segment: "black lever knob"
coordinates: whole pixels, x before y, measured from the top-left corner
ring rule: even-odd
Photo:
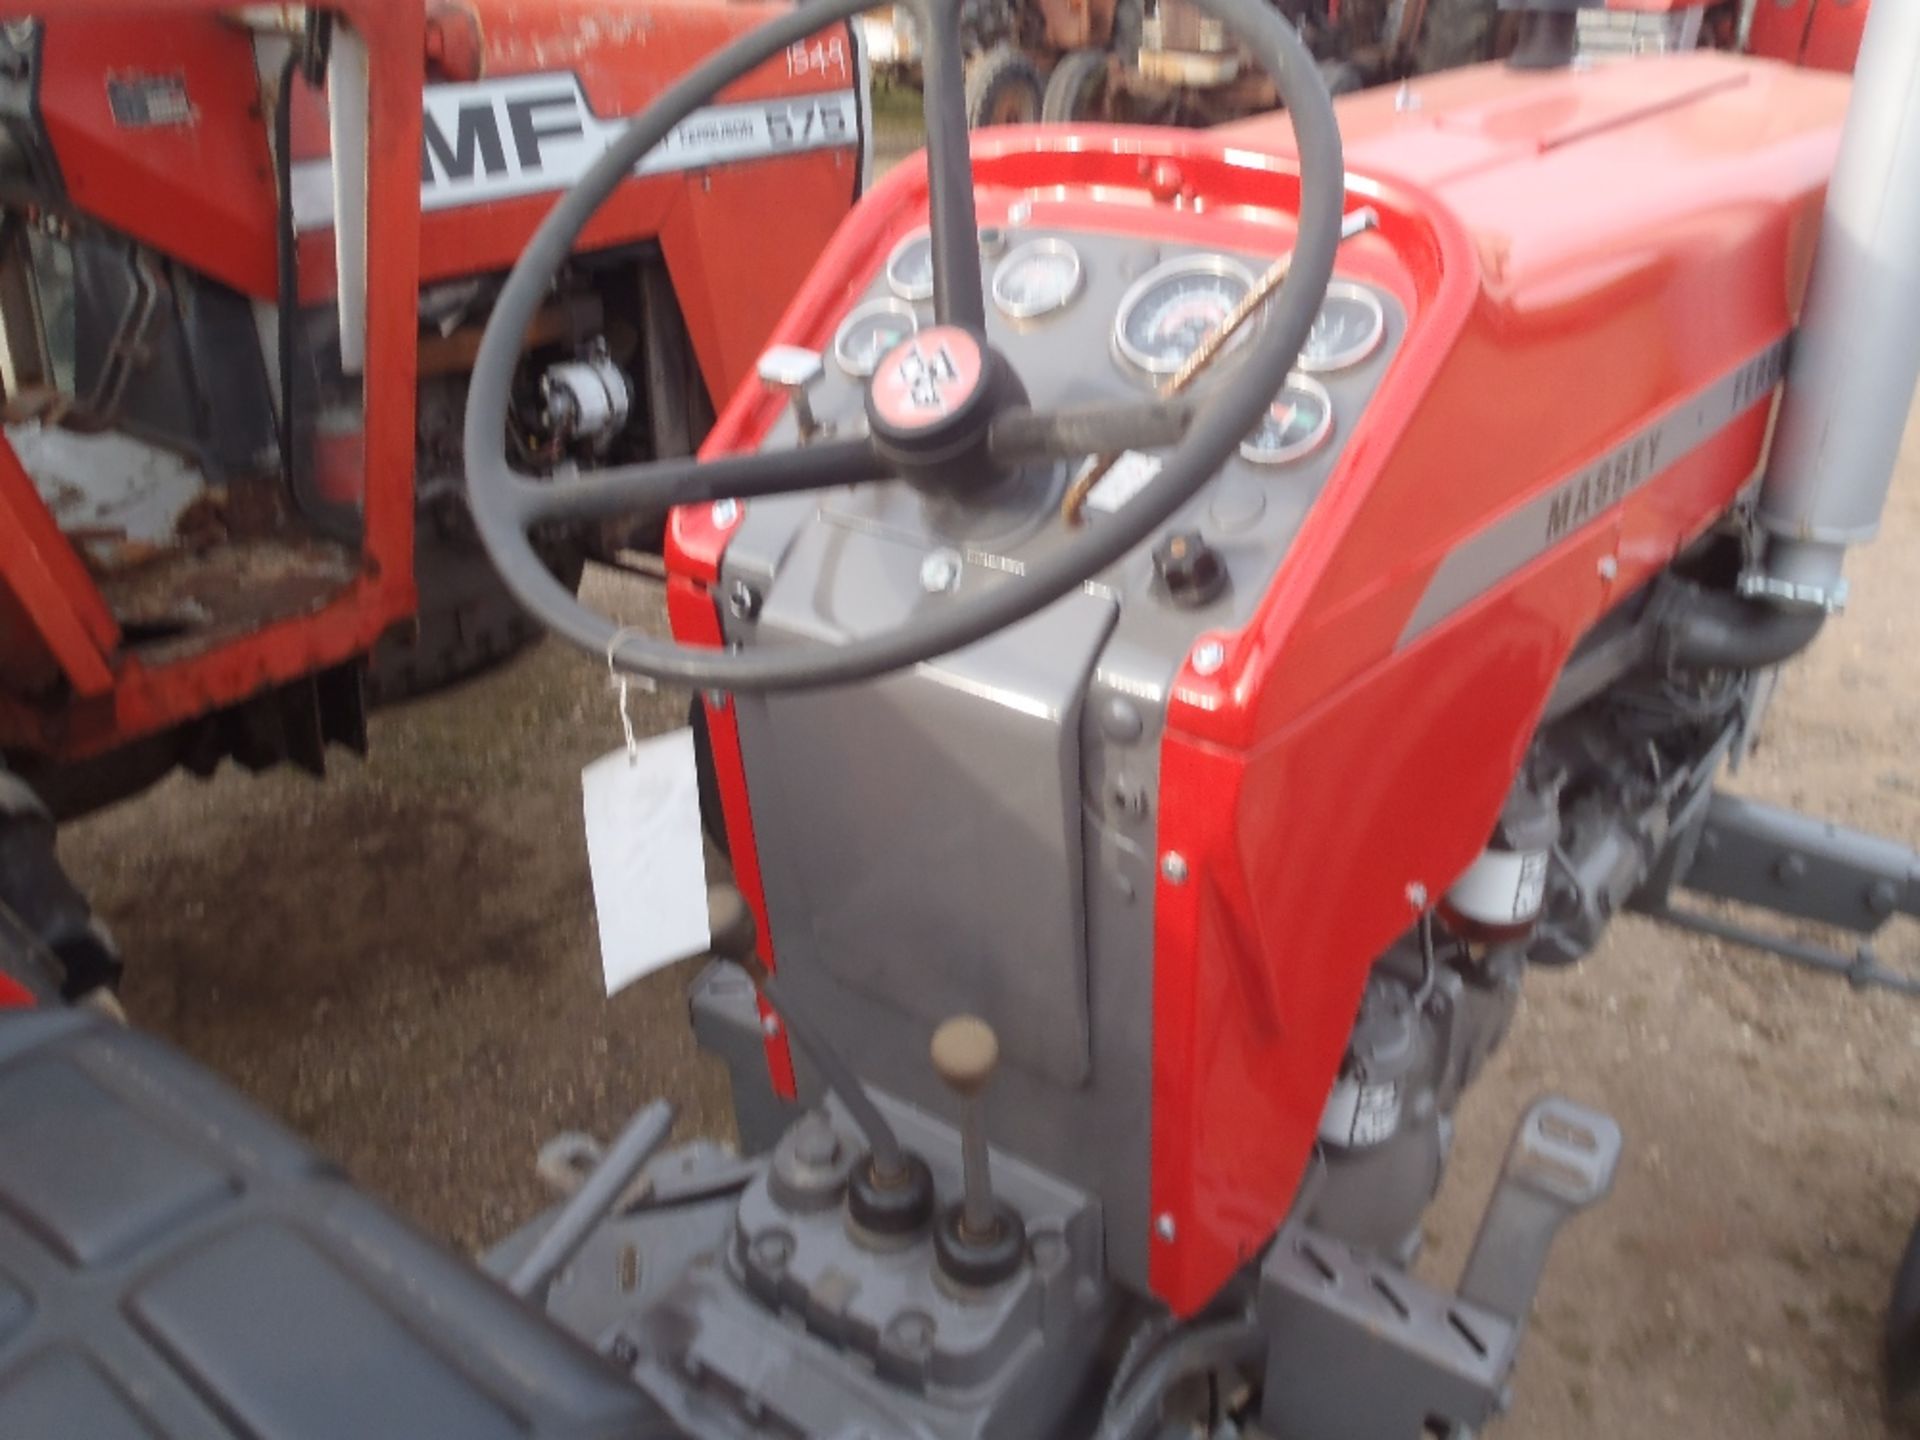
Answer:
[[[1153,550],[1153,560],[1156,575],[1170,600],[1180,608],[1197,608],[1211,603],[1225,591],[1229,579],[1226,567],[1219,554],[1198,532],[1183,531],[1169,534]]]

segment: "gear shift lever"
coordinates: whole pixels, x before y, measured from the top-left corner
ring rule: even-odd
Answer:
[[[980,1288],[1004,1280],[1018,1269],[1024,1250],[1024,1229],[1019,1214],[993,1197],[982,1097],[999,1061],[998,1041],[992,1027],[975,1016],[959,1016],[942,1023],[933,1036],[930,1055],[937,1075],[960,1098],[963,1200],[944,1215],[934,1237],[942,1269],[953,1281]]]
[[[709,923],[712,953],[743,968],[770,1009],[778,1015],[792,1041],[807,1057],[829,1090],[837,1097],[866,1140],[871,1154],[850,1179],[849,1206],[859,1230],[890,1239],[919,1233],[932,1213],[932,1177],[923,1159],[904,1150],[892,1128],[848,1066],[824,1039],[824,1033],[795,1002],[756,955],[757,926],[742,894],[731,884],[709,885]]]

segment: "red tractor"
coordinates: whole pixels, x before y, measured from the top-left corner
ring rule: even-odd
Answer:
[[[535,633],[478,550],[460,486],[468,373],[501,282],[556,193],[571,185],[633,114],[703,56],[763,22],[773,7],[665,1],[612,16],[588,2],[384,4],[341,12],[159,0],[7,5],[0,31],[0,302],[5,432],[0,441],[0,895],[70,962],[79,987],[110,971],[112,954],[52,859],[50,821],[119,798],[179,765],[204,775],[228,757],[252,768],[289,760],[318,772],[328,744],[365,745],[365,702],[439,684],[513,650]],[[773,321],[863,187],[866,104],[851,32],[840,24],[794,45],[686,121],[640,164],[564,266],[524,334],[505,431],[520,463],[555,478],[582,464],[691,454],[722,398],[747,378]],[[540,551],[565,583],[633,536],[599,525],[547,530]],[[768,195],[780,195],[780,245],[763,244]]]
[[[1537,967],[1579,963],[1628,906],[1873,983],[1920,988],[1872,961],[1740,928],[1691,896],[1737,900],[1867,936],[1920,909],[1920,852],[1722,793],[1715,782],[1758,727],[1769,681],[1845,604],[1844,555],[1875,532],[1920,365],[1920,191],[1883,182],[1920,171],[1920,7],[1877,6],[1855,83],[1717,53],[1578,68],[1564,10],[1523,16],[1529,70],[1484,66],[1334,108],[1307,46],[1262,0],[1204,0],[1271,77],[1287,111],[1225,131],[966,127],[960,0],[926,5],[927,148],[855,207],[778,323],[762,382],[737,389],[699,456],[621,463],[555,481],[510,442],[524,339],[593,218],[685,117],[864,0],[819,0],[735,40],[639,116],[550,213],[499,292],[473,367],[464,435],[474,521],[513,593],[553,630],[609,664],[700,697],[737,883],[686,895],[645,888],[698,851],[686,737],[613,757],[613,862],[648,902],[635,934],[701,919],[717,959],[693,983],[694,1030],[730,1067],[744,1153],[666,1144],[673,1112],[654,1102],[610,1145],[551,1156],[569,1197],[486,1257],[497,1285],[429,1245],[164,1046],[57,1009],[0,1018],[0,1433],[188,1437],[578,1437],[1413,1440],[1474,1435],[1499,1414],[1555,1233],[1610,1190],[1623,1136],[1610,1117],[1550,1095],[1523,1114],[1463,1275],[1446,1287],[1410,1269],[1462,1105]],[[668,507],[671,639],[640,635],[585,606],[541,557],[539,533]]]

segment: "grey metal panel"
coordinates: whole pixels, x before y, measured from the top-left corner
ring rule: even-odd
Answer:
[[[902,675],[847,689],[776,696],[765,703],[769,729],[749,771],[760,845],[794,873],[817,962],[849,986],[909,1016],[933,1023],[958,1013],[976,1013],[997,1028],[1006,1059],[1068,1086],[1085,1081],[1089,1063],[1088,991],[1081,900],[1078,714],[1084,684],[1115,615],[1113,602],[1077,592],[1013,630]],[[925,595],[917,579],[926,551],[824,522],[804,529],[765,604],[760,630],[806,635],[866,632],[896,624],[902,610],[947,599]],[[998,580],[978,568],[968,570],[960,589]]]

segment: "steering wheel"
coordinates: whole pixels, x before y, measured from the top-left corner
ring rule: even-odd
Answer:
[[[513,472],[506,458],[507,409],[522,338],[584,227],[644,156],[695,109],[794,42],[876,6],[877,0],[810,0],[707,58],[642,112],[542,223],[499,294],[472,373],[465,428],[470,507],[481,539],[507,587],[547,627],[624,670],[696,689],[730,692],[790,690],[860,681],[943,655],[1013,625],[1098,575],[1152,535],[1217,472],[1259,422],[1292,370],[1331,279],[1343,223],[1344,171],[1337,121],[1314,59],[1291,25],[1263,0],[1196,0],[1244,42],[1273,80],[1290,117],[1301,162],[1299,224],[1291,268],[1242,364],[1201,403],[1163,399],[1045,414],[1030,410],[1011,364],[987,345],[961,53],[961,0],[920,0],[936,323],[884,356],[867,388],[869,434],[781,451],[613,467],[559,483],[541,483]],[[1047,549],[1020,574],[970,594],[937,596],[895,629],[838,644],[775,645],[740,651],[690,647],[636,635],[585,606],[544,568],[527,535],[541,521],[594,519],[727,498],[746,499],[893,478],[958,497],[1019,465],[1171,444],[1156,478],[1118,511]]]

